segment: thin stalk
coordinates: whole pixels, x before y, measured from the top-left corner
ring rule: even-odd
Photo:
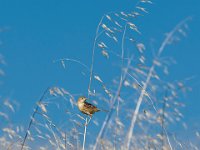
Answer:
[[[131,124],[128,132],[127,139],[126,149],[129,150],[130,146],[130,142],[133,135],[133,131],[135,124],[139,111],[140,106],[142,102],[143,98],[144,97],[147,86],[148,85],[151,78],[152,74],[154,70],[154,67],[156,66],[153,65],[150,70],[145,83],[144,87],[143,87],[139,98],[137,103],[136,108],[133,115],[132,116]]]
[[[125,38],[127,26],[127,23],[124,28],[124,31],[122,37],[122,42],[121,46],[122,44],[121,49],[121,70],[120,83],[119,83],[121,87],[123,80],[123,71],[124,67],[123,69],[124,63],[124,50]],[[116,108],[117,113],[117,117],[118,117],[119,111],[119,100],[118,98],[117,110]],[[120,94],[120,91],[119,94],[117,95],[119,98]]]
[[[51,124],[49,124],[49,130],[52,134],[56,142],[57,148],[57,150],[60,150],[59,141],[59,140],[55,134],[51,126]]]
[[[103,20],[105,15],[101,18],[101,19],[97,27],[96,32],[96,33],[93,46],[92,53],[92,60],[90,70],[90,75],[88,89],[88,96],[89,98],[90,94],[91,90],[90,92],[92,81],[93,71],[94,63],[95,51],[97,39],[98,39],[99,35],[98,36],[100,26]]]
[[[165,145],[164,132],[165,134],[164,129],[165,115],[166,105],[167,99],[166,101],[168,91],[166,91],[163,102],[162,113],[162,118],[161,122],[162,130],[161,137],[162,135],[162,150],[166,149],[164,147]]]
[[[65,134],[64,138],[65,146],[65,150],[67,150],[67,140],[66,131]]]
[[[36,115],[39,108],[39,105],[37,104],[36,108],[35,108],[33,113],[31,117],[31,119],[29,123],[28,128],[26,132],[25,136],[23,140],[21,150],[23,150],[26,140],[28,136],[28,134],[29,132],[35,117],[35,115]],[[47,88],[43,94],[38,102],[38,103],[42,103],[41,102],[44,98],[44,97],[49,90],[49,88]]]
[[[125,69],[123,76],[123,80],[122,81],[119,85],[116,93],[114,98],[112,98],[111,103],[112,101],[110,108],[110,110],[107,114],[106,118],[105,118],[100,130],[96,139],[95,146],[94,144],[93,150],[96,150],[99,140],[103,137],[104,133],[109,121],[110,121],[110,119],[114,110],[114,106],[116,105],[117,99],[121,90],[122,86],[122,84],[124,81],[128,73],[128,70],[130,66],[132,59],[133,58],[129,59],[127,66]]]
[[[54,60],[54,63],[60,61],[70,61],[76,63],[80,65],[86,69],[88,72],[90,70],[87,65],[86,65],[82,62],[78,60],[69,58],[61,58],[63,59]]]
[[[86,140],[87,126],[88,125],[87,118],[85,120],[84,135],[83,142],[82,150],[85,150],[85,144]]]

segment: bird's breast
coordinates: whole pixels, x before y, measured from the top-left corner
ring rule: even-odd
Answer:
[[[82,109],[83,111],[84,103],[78,103],[78,107],[81,111]]]

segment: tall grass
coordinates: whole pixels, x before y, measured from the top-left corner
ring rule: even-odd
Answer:
[[[73,94],[72,90],[67,90],[61,87],[54,87],[48,88],[37,102],[29,121],[26,126],[23,125],[15,127],[13,123],[9,120],[15,107],[10,101],[1,99],[0,114],[1,121],[0,138],[0,147],[3,149],[38,149],[42,150],[55,149],[59,150],[78,149],[91,149],[95,150],[100,149],[120,149],[125,150],[138,149],[199,149],[191,142],[186,140],[181,142],[170,130],[176,123],[186,128],[181,110],[185,105],[181,102],[182,94],[190,90],[186,85],[185,81],[165,81],[163,77],[169,74],[169,64],[173,63],[172,59],[162,57],[162,53],[166,47],[172,44],[182,37],[185,37],[188,28],[187,23],[192,18],[187,18],[179,23],[170,31],[166,35],[163,41],[156,51],[156,55],[152,55],[149,49],[145,44],[141,38],[145,35],[137,24],[141,17],[148,14],[148,9],[152,3],[150,0],[139,0],[135,5],[135,9],[125,12],[110,12],[102,16],[98,24],[94,38],[93,45],[91,52],[91,64],[87,65],[79,60],[71,58],[62,58],[53,62],[60,63],[65,68],[66,63],[71,62],[79,65],[85,69],[87,73],[88,81],[87,92],[85,94],[94,104],[109,110],[106,114],[102,114],[99,118],[95,116],[90,120],[84,115],[78,112],[76,106],[76,99],[83,93]],[[108,75],[109,72],[104,72],[95,65],[100,61],[104,69],[113,72]],[[0,56],[0,62],[4,62],[2,59]]]

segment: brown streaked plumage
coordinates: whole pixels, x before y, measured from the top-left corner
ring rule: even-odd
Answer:
[[[80,111],[85,114],[90,116],[91,118],[92,116],[95,112],[97,112],[101,110],[99,109],[95,106],[87,102],[86,103],[87,98],[83,96],[81,96],[80,98],[79,96],[78,103],[77,104]]]

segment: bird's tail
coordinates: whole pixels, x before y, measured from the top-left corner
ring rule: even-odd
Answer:
[[[110,111],[103,109],[98,109],[101,111],[108,113]]]

